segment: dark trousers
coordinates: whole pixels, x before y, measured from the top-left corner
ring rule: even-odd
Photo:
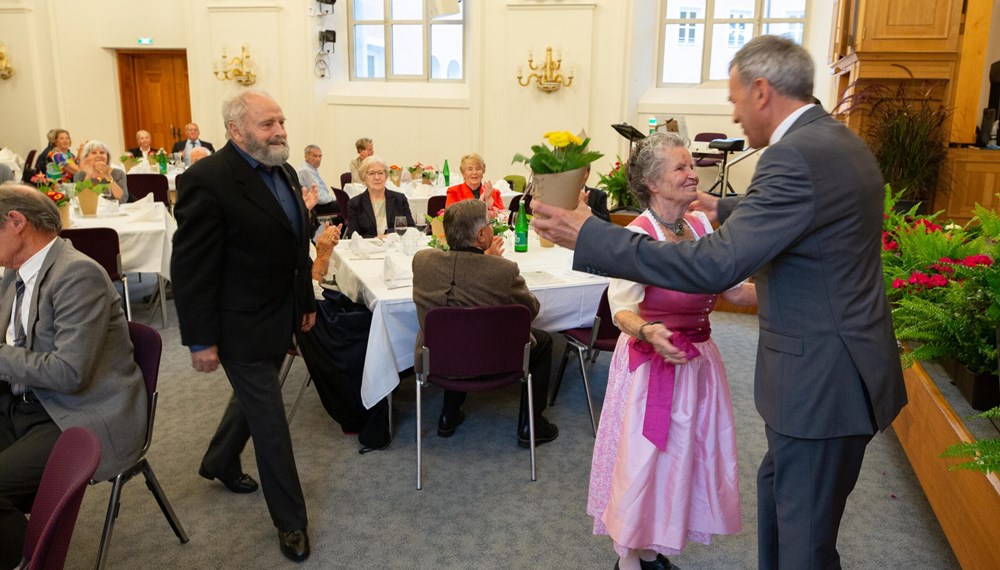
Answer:
[[[531,332],[536,342],[531,348],[529,358],[529,371],[532,377],[532,389],[535,417],[540,416],[547,406],[548,394],[552,363],[552,340],[550,334],[540,329],[531,328]],[[466,399],[466,393],[446,390],[444,394],[442,410],[441,414],[451,417],[455,416]],[[527,407],[527,385],[523,384],[521,394],[521,407]],[[527,421],[525,416],[521,421]]]
[[[6,382],[0,382],[0,569],[15,568],[21,562],[27,526],[26,513],[30,512],[47,461],[61,431],[38,401],[25,403],[20,396],[13,396]]]
[[[836,546],[839,527],[849,494],[853,491],[861,468],[866,447],[873,435],[861,435],[822,439],[801,439],[780,435],[765,425],[768,448],[759,469],[757,478],[758,510],[758,565],[761,570],[792,569],[841,569],[840,559]]]
[[[240,456],[249,438],[253,437],[256,459],[263,493],[274,524],[279,530],[297,530],[307,527],[306,508],[296,466],[278,378],[281,358],[248,362],[219,358],[234,391],[233,395],[202,462],[204,469],[217,477],[231,479],[243,473]]]

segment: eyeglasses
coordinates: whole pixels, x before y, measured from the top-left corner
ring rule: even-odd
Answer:
[[[381,176],[383,177],[387,175],[387,172],[384,170],[369,170],[371,171],[367,171],[366,175],[375,176]]]

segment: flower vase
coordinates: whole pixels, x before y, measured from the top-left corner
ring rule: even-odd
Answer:
[[[83,189],[76,195],[81,211],[84,216],[92,216],[96,215],[98,205],[101,195],[88,189]]]
[[[58,212],[60,217],[62,229],[66,229],[72,227],[71,212],[71,208],[68,202],[66,204],[57,207]]]
[[[398,189],[401,184],[401,171],[392,169],[389,172],[389,179]]]
[[[550,248],[554,247],[555,244],[547,239],[541,236],[539,236],[538,235],[539,239],[540,246],[546,248]]]
[[[416,168],[409,171],[411,180],[416,184],[420,181],[422,177],[423,169],[421,168]]]
[[[585,178],[585,169],[581,168],[565,172],[544,174],[532,173],[532,192],[534,200],[538,200],[546,204],[552,205],[569,210],[575,209],[579,202],[579,193],[584,188]]]
[[[433,235],[441,238],[445,238],[445,233],[443,225],[443,220],[436,218],[431,220],[431,230]]]

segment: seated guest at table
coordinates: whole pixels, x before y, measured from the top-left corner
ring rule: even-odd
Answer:
[[[369,138],[360,138],[355,143],[356,150],[359,155],[349,163],[349,167],[352,177],[351,182],[365,184],[363,174],[361,171],[361,165],[368,157],[372,156],[374,152],[373,141]]]
[[[176,142],[172,148],[172,153],[183,153],[183,159],[186,166],[190,166],[190,153],[192,149],[201,146],[206,147],[210,152],[215,152],[214,146],[209,141],[200,140],[200,130],[197,124],[192,122],[185,126],[186,140]]]
[[[297,172],[300,184],[305,187],[310,188],[314,183],[317,187],[318,197],[317,205],[322,205],[329,204],[334,201],[334,196],[320,174],[318,169],[322,161],[322,150],[317,145],[311,144],[305,147],[304,154],[304,163],[299,168]]]
[[[50,129],[47,133],[46,137],[47,139],[47,145],[41,152],[37,154],[35,165],[33,167],[36,172],[45,172],[45,165],[46,167],[49,152],[54,148],[57,135],[60,129]]]
[[[406,216],[408,226],[415,226],[406,196],[402,193],[386,189],[387,174],[388,170],[385,161],[376,156],[369,156],[361,165],[361,174],[366,187],[365,191],[348,201],[349,223],[346,237],[351,237],[356,231],[366,238],[378,237],[393,229],[395,216]]]
[[[63,129],[57,129],[54,147],[47,153],[45,167],[46,177],[55,182],[71,182],[74,176],[80,169],[76,156],[70,148],[72,143],[69,133]]]
[[[504,207],[499,191],[494,190],[490,181],[483,181],[486,165],[482,157],[474,152],[462,157],[460,161],[460,171],[463,177],[463,183],[448,188],[447,192],[446,207],[462,200],[477,199],[484,201],[488,207],[501,211]]]
[[[20,563],[27,526],[25,514],[30,511],[48,458],[62,430],[79,425],[94,431],[101,443],[101,460],[94,479],[109,480],[137,458],[145,438],[147,414],[143,376],[135,363],[126,320],[119,295],[102,267],[58,236],[61,229],[60,216],[52,201],[29,185],[6,184],[0,187],[0,265],[6,268],[0,287],[0,322],[6,332],[0,353],[0,569],[14,568]]]
[[[593,215],[605,221],[610,222],[610,215],[607,203],[607,194],[603,191],[599,189],[586,186],[586,181],[590,174],[591,170],[591,166],[589,162],[585,167],[584,188],[587,194],[587,203],[590,208]]]
[[[417,351],[422,346],[424,321],[427,313],[433,308],[449,306],[486,306],[516,304],[523,305],[530,310],[533,318],[539,313],[539,302],[529,290],[515,263],[502,257],[502,238],[494,236],[486,204],[480,200],[464,200],[445,209],[443,223],[450,252],[428,248],[417,252],[413,260],[413,295],[420,329],[416,342]],[[541,415],[546,406],[551,365],[552,339],[546,331],[531,328],[530,370],[532,381],[536,445],[553,441],[558,435],[558,428]],[[443,405],[438,425],[438,436],[451,437],[466,417],[461,408],[466,396],[464,392],[445,391]],[[529,423],[527,413],[527,385],[522,383],[521,402],[517,434],[519,446],[530,447]],[[473,342],[489,342],[489,339],[469,339]],[[415,359],[415,368],[422,365],[420,357]]]
[[[149,153],[156,151],[151,146],[151,134],[145,130],[140,130],[136,132],[137,147],[129,149],[129,153],[135,158],[148,159]]]
[[[129,197],[127,189],[127,178],[124,171],[109,164],[110,152],[106,144],[96,140],[91,140],[85,144],[81,152],[80,161],[81,170],[76,173],[73,178],[74,183],[86,180],[93,180],[95,184],[108,184],[110,195],[122,203],[127,202]]]
[[[189,156],[191,165],[208,156],[212,154],[212,153],[208,148],[204,146],[192,148]]]

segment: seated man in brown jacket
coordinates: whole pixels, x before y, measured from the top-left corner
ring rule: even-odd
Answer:
[[[447,306],[482,306],[520,304],[528,308],[534,317],[539,311],[539,302],[528,289],[516,263],[502,257],[502,238],[495,238],[487,216],[487,205],[479,200],[465,200],[449,206],[445,212],[443,222],[450,252],[433,249],[418,251],[413,260],[413,293],[420,329],[416,343],[417,349],[423,345],[423,329],[425,316],[431,309]],[[533,387],[536,445],[553,441],[558,435],[558,428],[541,415],[546,406],[551,365],[552,341],[548,332],[531,328],[532,343],[529,366]],[[438,436],[451,437],[466,417],[461,409],[466,393],[446,391],[438,426]],[[529,429],[527,413],[527,388],[523,384],[518,429],[518,444],[523,447],[529,447]]]

